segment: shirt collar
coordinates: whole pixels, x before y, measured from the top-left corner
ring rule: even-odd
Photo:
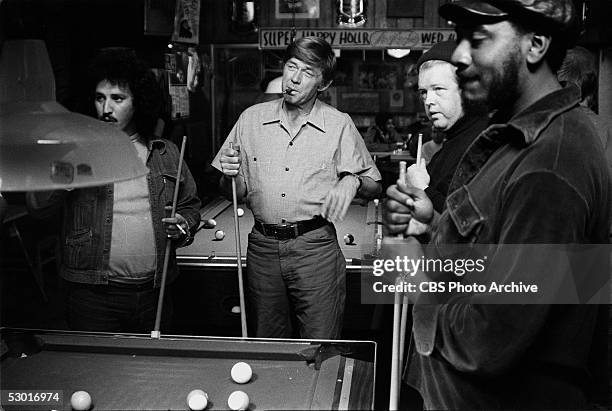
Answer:
[[[310,113],[305,121],[325,133],[325,119],[323,107],[323,103],[317,98]],[[273,101],[274,106],[272,110],[266,111],[263,115],[262,124],[266,124],[280,122],[287,117],[283,111],[284,99],[281,98]]]
[[[282,115],[282,108],[283,98],[279,98],[268,103],[274,106],[271,110],[267,110],[263,113],[262,118],[262,124],[267,124],[281,121]]]
[[[580,100],[580,90],[576,85],[572,84],[564,88],[555,91],[545,96],[510,119],[506,125],[515,129],[522,134],[525,143],[529,144],[533,143],[554,118],[566,111],[579,104]]]
[[[308,122],[323,132],[325,132],[325,121],[323,109],[323,103],[317,98],[311,111],[308,117]]]

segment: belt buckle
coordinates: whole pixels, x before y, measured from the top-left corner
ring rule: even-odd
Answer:
[[[284,223],[276,226],[273,229],[275,237],[279,240],[287,240],[291,239],[296,238],[298,234],[297,225],[293,224]]]

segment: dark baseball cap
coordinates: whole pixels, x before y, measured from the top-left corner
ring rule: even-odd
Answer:
[[[453,40],[448,40],[446,41],[438,42],[428,50],[421,55],[417,61],[416,66],[418,70],[424,62],[431,60],[438,60],[447,62],[452,64],[451,58],[454,51],[456,47],[456,42]]]
[[[574,32],[576,24],[575,9],[572,0],[460,0],[445,4],[439,8],[440,16],[456,23],[464,23],[487,24],[507,20],[514,20],[520,23],[526,24],[531,27],[535,27],[553,32]]]

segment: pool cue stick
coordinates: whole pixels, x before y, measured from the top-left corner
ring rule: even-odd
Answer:
[[[377,255],[380,251],[382,239],[382,229],[379,223],[380,209],[380,199],[376,198],[373,201],[375,208],[374,222],[375,230],[375,243],[374,254]],[[373,155],[373,160],[376,166],[377,159],[377,155]]]
[[[246,317],[245,299],[244,292],[244,288],[242,270],[241,247],[239,224],[239,219],[237,209],[237,196],[236,179],[234,175],[231,180],[232,188],[232,195],[233,209],[235,228],[235,244],[237,260],[239,294],[239,298],[241,318],[241,327],[242,337],[248,337]],[[229,144],[230,149],[234,149],[234,145],[231,141]],[[236,151],[240,151],[239,146]]]
[[[402,310],[400,320],[399,349],[398,363],[399,381],[401,381],[401,377],[403,364],[403,359],[405,343],[405,335],[407,319],[408,300],[408,296],[404,291],[401,306]],[[407,164],[400,164],[400,178],[406,183],[406,168]],[[417,151],[417,157],[420,157],[422,141],[422,136],[423,135],[419,134],[418,146]]]
[[[161,282],[154,329],[151,333],[151,338],[160,338],[160,326],[163,307],[163,300],[164,298],[167,273],[172,244],[172,240],[168,237],[166,237],[166,243],[163,266]],[[186,136],[183,136],[178,163],[176,181],[173,196],[172,207],[170,217],[173,218],[175,217],[179,191],[180,183],[180,178],[182,171],[182,166],[186,144]]]
[[[392,340],[391,367],[391,380],[389,404],[389,410],[397,410],[399,401],[400,385],[399,379],[401,373],[400,366],[401,361],[400,354],[403,350],[400,346],[400,342],[403,341],[400,334],[400,324],[402,321],[402,314],[400,310],[402,302],[400,294],[397,290],[397,286],[394,297],[393,333]],[[399,180],[405,182],[406,180],[406,169],[407,165],[406,161],[399,161]],[[396,278],[396,285],[401,285],[401,277],[399,274]],[[403,234],[398,234],[397,238],[403,238]]]
[[[389,411],[398,410],[400,384],[399,383],[399,360],[398,356],[399,350],[399,338],[398,340],[399,327],[400,305],[401,301],[400,293],[396,291],[394,295],[393,333],[392,344],[391,373],[390,395],[389,402]],[[396,285],[399,285],[401,281],[399,275],[396,280]]]
[[[417,156],[416,163],[417,167],[421,167],[420,166],[422,155],[422,133],[419,133],[418,135],[417,152]]]
[[[403,365],[403,361],[405,342],[405,335],[407,319],[408,299],[407,294],[404,294],[402,309],[401,319],[400,336],[400,343],[399,360],[400,376],[401,374]],[[416,165],[419,167],[421,162],[422,156],[422,133],[419,133],[418,136]],[[400,175],[402,171],[400,167]]]
[[[399,364],[398,368],[399,376],[399,381],[401,381],[402,374],[403,370],[404,359],[405,345],[405,338],[407,321],[408,309],[408,294],[404,291],[402,301],[401,322],[400,329],[399,354]]]

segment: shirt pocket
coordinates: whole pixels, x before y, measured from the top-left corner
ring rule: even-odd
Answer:
[[[251,193],[258,192],[264,190],[264,185],[267,184],[275,185],[276,183],[275,179],[278,173],[274,174],[272,168],[274,163],[271,159],[259,154],[246,155],[245,168],[244,173],[248,191]]]
[[[303,172],[300,186],[305,197],[310,198],[316,201],[322,201],[323,199],[334,185],[337,179],[333,162],[330,160],[325,159],[306,165]]]
[[[89,269],[93,268],[94,255],[93,244],[93,234],[91,228],[85,228],[67,233],[65,240],[65,246],[63,252],[63,258],[67,267],[74,269]]]
[[[485,217],[476,203],[467,186],[463,186],[446,197],[446,210],[443,216],[447,221],[448,225],[442,222],[441,227],[445,230],[437,239],[438,244],[442,240],[447,244],[455,243],[462,244],[472,244],[476,242],[478,236],[484,225]]]
[[[83,190],[77,198],[73,200],[73,206],[67,210],[69,216],[67,216],[70,226],[67,227],[69,232],[80,232],[84,230],[89,229],[95,224],[97,209],[97,199],[95,193]]]
[[[162,173],[156,176],[158,186],[160,187],[160,195],[159,193],[160,202],[163,206],[172,205],[174,193],[177,181],[176,172],[174,174],[166,173]],[[181,184],[184,184],[184,180],[181,175],[179,182],[179,190]]]

